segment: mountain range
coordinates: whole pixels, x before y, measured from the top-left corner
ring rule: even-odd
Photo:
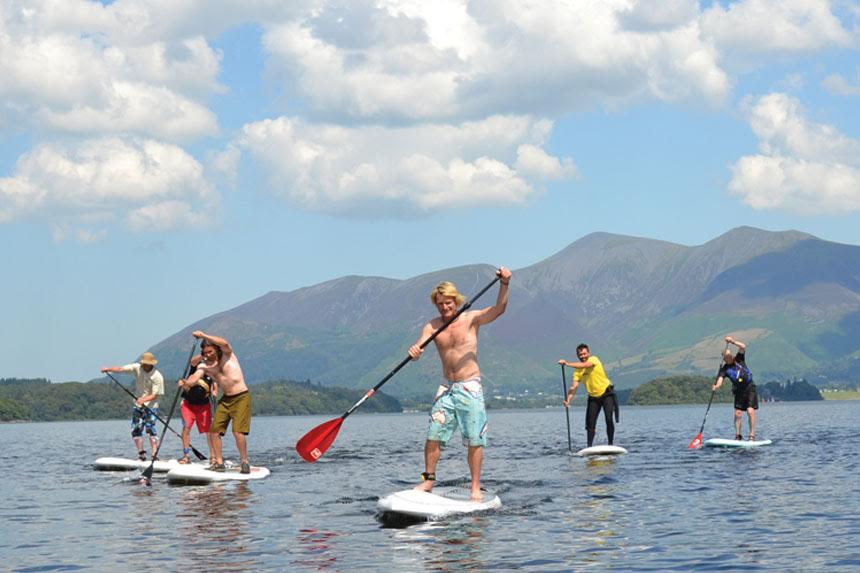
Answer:
[[[588,234],[547,259],[514,271],[507,313],[481,330],[480,361],[487,391],[496,394],[544,391],[561,393],[559,358],[575,360],[575,345],[584,341],[601,360],[618,388],[631,388],[653,378],[682,373],[715,374],[727,333],[747,343],[747,362],[758,381],[803,377],[817,385],[858,381],[860,371],[860,247],[830,242],[796,231],[772,232],[740,226],[698,247],[607,233]],[[348,276],[287,292],[273,291],[234,308],[206,317],[153,346],[163,372],[181,372],[193,329],[224,336],[233,344],[250,384],[273,379],[308,380],[325,385],[370,388],[405,357],[425,322],[437,315],[428,294],[440,280],[452,280],[468,298],[493,279],[495,268],[484,263],[440,270],[403,280],[378,277]],[[384,389],[398,397],[424,397],[435,389],[442,372],[431,348],[422,360],[407,365]],[[498,292],[494,286],[473,307],[491,306]]]

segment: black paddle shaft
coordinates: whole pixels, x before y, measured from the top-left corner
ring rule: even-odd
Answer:
[[[500,275],[496,275],[494,279],[462,306],[456,313],[419,345],[419,349],[423,349],[428,345],[463,313],[470,308],[475,301],[479,298],[497,282],[500,280]],[[407,364],[413,359],[408,355],[402,361],[383,378],[340,418],[344,419],[347,417],[362,404],[365,400],[371,396]]]
[[[163,431],[150,464],[144,471],[142,474],[148,484],[152,476],[154,469],[154,464],[156,460],[164,439],[166,431]],[[181,393],[177,388],[167,419],[164,423],[165,425],[165,430],[167,428],[174,412],[176,404]],[[190,352],[183,375],[183,379],[187,377],[190,370],[191,361],[197,346],[197,340],[195,339]]]
[[[155,417],[159,421],[164,424],[166,429],[171,431],[175,435],[181,437],[181,435],[172,428],[166,424],[165,420],[147,406],[141,405],[144,409]],[[113,376],[108,372],[106,372],[107,376],[133,398],[137,398],[129,389],[124,386]],[[201,459],[205,459],[196,449],[191,445],[192,450],[194,450],[196,455]]]
[[[701,428],[699,434],[702,434],[704,429],[708,414],[716,391],[716,389],[714,388],[710,397]],[[723,358],[721,358],[720,365],[718,369],[717,376],[718,377],[725,363]],[[723,354],[728,348],[728,344],[727,342]]]
[[[572,445],[570,427],[569,407],[565,407],[566,418],[567,424],[567,435],[569,448],[569,452],[572,452]],[[562,381],[564,397],[567,399],[567,391],[566,380],[565,365],[561,364]]]

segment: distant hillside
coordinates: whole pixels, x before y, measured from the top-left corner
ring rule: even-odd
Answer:
[[[783,382],[769,382],[758,388],[759,396],[763,399],[769,401],[816,401],[824,399],[819,389],[813,386],[803,379],[789,380]]]
[[[656,379],[645,383],[639,386],[632,391],[627,401],[629,405],[667,405],[708,403],[710,399],[714,377],[691,375],[680,375]],[[733,396],[731,390],[731,384],[727,383],[721,386],[714,395],[714,403],[733,403]]]
[[[581,238],[549,258],[515,271],[507,314],[481,330],[480,360],[488,393],[531,390],[557,391],[559,357],[573,358],[576,343],[587,341],[619,389],[632,388],[649,379],[690,372],[712,375],[718,366],[723,336],[729,333],[748,343],[748,362],[758,380],[803,377],[818,385],[860,381],[860,247],[827,242],[796,231],[770,232],[742,226],[697,247],[598,232]],[[422,324],[436,315],[427,295],[439,280],[453,280],[468,297],[492,279],[494,268],[489,265],[472,265],[435,271],[405,280],[349,276],[289,292],[273,291],[237,307],[202,319],[153,346],[163,373],[174,376],[181,371],[193,331],[199,328],[229,338],[251,383],[287,377],[358,389],[370,388],[406,355],[407,348],[415,342]],[[441,376],[437,358],[432,351],[419,362],[409,364],[384,389],[399,397],[425,397],[433,392]],[[495,287],[476,303],[476,309],[491,305],[496,295]]]
[[[627,403],[633,405],[666,405],[707,403],[710,398],[714,376],[679,375],[649,381],[635,388],[631,393]],[[779,382],[756,383],[757,391],[760,399],[766,401],[806,401],[823,399],[819,390],[803,379]],[[731,383],[726,382],[718,389],[714,397],[714,403],[733,403],[733,396],[731,392]]]
[[[12,379],[0,379],[0,421],[43,421],[120,419],[130,417],[133,400],[112,382],[94,382],[88,383],[70,382],[55,384],[43,379],[24,380]],[[341,414],[361,398],[363,392],[338,388],[321,387],[312,383],[280,380],[255,385],[253,389],[253,412],[254,416],[309,414]],[[363,412],[399,412],[403,409],[397,400],[381,392],[361,407]],[[166,394],[160,401],[162,418],[166,418],[176,390],[175,380],[166,385]],[[171,426],[180,429],[183,423],[178,418],[178,405]]]

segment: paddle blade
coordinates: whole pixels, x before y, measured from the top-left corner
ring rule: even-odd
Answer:
[[[194,454],[199,460],[203,461],[208,459],[208,458],[195,448],[191,445],[191,449]]]
[[[701,431],[691,442],[688,447],[688,449],[696,449],[701,447],[702,445],[702,441],[703,437]]]
[[[314,428],[304,435],[296,444],[296,449],[300,456],[306,461],[311,463],[317,461],[327,450],[336,438],[344,419],[345,418],[341,417],[326,422]]]
[[[154,463],[152,463],[141,473],[141,481],[145,480],[146,483],[149,484],[151,480],[153,473],[153,469]]]

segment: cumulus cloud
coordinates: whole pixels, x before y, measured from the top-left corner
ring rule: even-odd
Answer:
[[[444,2],[379,2],[356,14],[324,6],[313,16],[270,24],[264,36],[264,45],[271,54],[272,69],[285,73],[285,84],[315,112],[328,118],[346,115],[355,118],[391,121],[460,121],[496,115],[531,113],[552,115],[595,105],[615,106],[632,101],[650,100],[703,102],[718,106],[727,95],[731,83],[717,63],[715,47],[700,34],[696,7],[689,2],[677,1],[646,22],[650,10],[631,11],[627,2],[535,3],[484,1],[468,3],[452,0]],[[361,30],[358,39],[337,32],[338,28]]]
[[[247,125],[236,145],[265,167],[271,175],[270,184],[277,193],[296,205],[309,210],[356,214],[417,214],[432,211],[473,206],[523,204],[539,192],[533,182],[573,176],[574,168],[571,160],[552,157],[542,147],[553,129],[550,122],[526,117],[497,116],[476,122],[467,122],[457,125],[426,124],[396,128],[370,126],[349,128],[333,125],[310,124],[297,119],[283,117]]]
[[[207,164],[228,184],[237,182],[241,155],[264,167],[275,192],[303,208],[344,213],[423,213],[436,209],[488,204],[521,205],[538,195],[546,182],[577,176],[572,158],[552,156],[546,144],[552,118],[597,107],[611,109],[653,101],[720,107],[729,98],[736,72],[725,62],[789,55],[850,45],[851,35],[825,0],[742,0],[703,7],[695,0],[617,0],[528,2],[521,0],[359,0],[337,3],[314,0],[120,0],[104,3],[87,0],[8,0],[0,4],[0,132],[35,133],[33,140],[82,137],[80,144],[40,143],[20,159],[16,172],[0,181],[0,221],[45,214],[66,204],[79,222],[118,218],[130,230],[204,224],[208,217],[189,206],[195,192],[215,201],[197,160],[177,146],[220,135],[218,121],[207,100],[228,90],[221,82],[223,54],[211,44],[225,31],[250,23],[259,28],[268,68],[266,78],[284,89],[287,104],[299,115],[252,122],[220,153],[208,152]],[[91,172],[119,167],[129,168],[131,181],[160,181],[136,198],[112,196]],[[102,232],[55,224],[54,237],[84,241],[99,240]],[[775,136],[762,136],[762,157],[805,158],[799,148],[774,156]],[[162,172],[134,170],[153,158],[161,145],[159,160],[174,159]],[[824,81],[833,92],[850,93],[851,85],[839,75]],[[156,190],[185,189],[176,195]]]
[[[852,35],[842,24],[832,10],[830,0],[740,0],[725,7],[717,1],[702,14],[701,25],[704,33],[718,44],[722,50],[743,57],[752,55],[806,53],[833,47],[849,47],[852,43]]]
[[[15,176],[0,179],[0,222],[24,219],[45,219],[53,222],[53,235],[58,239],[74,237],[86,243],[104,237],[105,228],[118,219],[131,231],[162,230],[187,226],[198,227],[206,224],[217,210],[217,196],[203,175],[203,168],[194,158],[177,146],[149,140],[102,138],[84,141],[75,145],[42,144],[18,160]]]
[[[832,94],[844,96],[853,96],[860,95],[860,73],[858,73],[856,79],[852,81],[839,74],[833,74],[829,75],[823,80],[822,85]]]
[[[202,35],[166,39],[162,36],[142,36],[136,32],[147,27],[155,6],[128,0],[106,5],[76,0],[58,3],[45,0],[31,2],[7,2],[0,6],[0,93],[6,113],[15,117],[19,125],[48,131],[57,130],[83,134],[132,132],[172,140],[187,139],[217,133],[217,119],[201,100],[224,89],[216,80],[220,67],[221,54],[212,49]]]
[[[748,103],[746,112],[751,128],[759,139],[760,154],[740,158],[732,167],[732,177],[729,187],[731,193],[740,197],[747,204],[757,209],[783,210],[805,214],[843,213],[860,209],[860,141],[844,135],[832,126],[810,122],[805,115],[799,100],[780,93],[773,93]]]

